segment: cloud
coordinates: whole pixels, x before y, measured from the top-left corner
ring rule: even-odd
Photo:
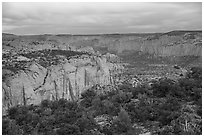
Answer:
[[[202,3],[165,3],[122,3],[56,3],[19,3],[10,2],[8,3],[4,2],[2,7],[3,9],[2,17],[3,31],[16,34],[30,34],[53,33],[71,33],[76,34],[105,33],[113,33],[118,32],[122,33],[135,32],[156,32],[169,31],[177,29],[202,29]]]

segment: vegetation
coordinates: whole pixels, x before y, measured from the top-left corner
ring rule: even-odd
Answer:
[[[46,100],[42,101],[40,105],[18,106],[8,109],[8,116],[3,117],[3,125],[2,130],[3,134],[60,134],[58,135],[67,134],[79,135],[82,134],[97,134],[113,135],[118,134],[122,135],[129,134],[140,134],[148,132],[152,134],[167,135],[171,134],[175,135],[186,134],[190,134],[198,135],[202,134],[202,83],[201,85],[202,77],[202,72],[201,68],[192,68],[185,78],[180,79],[177,81],[165,78],[153,82],[151,88],[144,85],[134,88],[127,84],[119,86],[117,89],[106,93],[98,93],[92,88],[83,93],[79,102],[72,102],[62,99],[55,101],[50,101]],[[138,125],[142,126],[144,129],[140,128]]]
[[[3,60],[7,60],[2,62],[3,64],[3,69],[7,69],[10,70],[15,73],[19,71],[20,70],[24,70],[27,68],[25,67],[30,61],[20,61],[16,60],[17,56],[20,55],[29,59],[31,59],[32,62],[33,59],[37,59],[37,62],[42,66],[46,68],[52,65],[56,65],[59,63],[60,57],[61,56],[62,56],[67,59],[68,59],[73,56],[87,54],[85,55],[90,55],[89,53],[73,51],[63,50],[54,50],[46,49],[44,50],[34,51],[27,53],[23,53],[15,55],[12,56],[9,52],[9,54],[3,54]]]
[[[35,51],[24,54],[21,55],[31,59],[36,58],[34,59],[39,58],[39,64],[43,66],[43,67],[47,67],[53,65],[57,65],[59,62],[59,57],[58,57],[59,55],[63,56],[68,59],[72,56],[79,55],[87,54],[89,53],[84,53],[75,51],[61,50],[56,50],[44,49],[46,50]]]

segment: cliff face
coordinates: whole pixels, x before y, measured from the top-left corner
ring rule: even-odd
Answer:
[[[118,53],[122,53],[124,51],[132,51],[132,50],[136,51],[140,51],[146,53],[153,54],[157,56],[185,56],[189,55],[200,56],[202,55],[202,45],[201,38],[186,39],[186,41],[183,37],[179,36],[169,36],[163,35],[165,36],[161,36],[157,39],[136,39],[132,40],[122,39],[119,40],[115,43],[111,44],[111,45],[109,48],[110,51],[114,51]]]
[[[2,83],[3,90],[2,94],[3,102],[3,114],[11,106],[31,104],[39,104],[43,99],[56,100],[62,98],[70,100],[78,100],[82,92],[91,87],[97,84],[102,85],[109,85],[113,83],[112,75],[116,72],[123,69],[123,67],[119,65],[107,62],[105,56],[101,56],[101,57],[93,55],[83,55],[79,56],[75,56],[68,60],[64,58],[60,63],[56,65],[52,65],[46,68],[42,66],[35,61],[27,63],[26,69],[22,69],[12,76],[6,78]]]
[[[82,49],[87,46],[90,46],[99,51],[103,53],[112,52],[119,54],[125,51],[141,51],[145,53],[149,53],[158,56],[189,56],[187,55],[202,56],[202,32],[200,31],[190,32],[192,31],[172,31],[172,32],[160,34],[121,34],[99,35],[93,35],[89,36],[83,35],[62,35],[64,36],[56,35],[51,36],[47,35],[27,36],[18,36],[20,37],[14,36],[3,36],[3,45],[4,49],[8,49],[13,48],[19,50],[27,50],[25,49],[34,50],[51,49],[72,50],[76,50],[80,48]]]

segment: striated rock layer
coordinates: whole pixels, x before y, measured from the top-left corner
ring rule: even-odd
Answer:
[[[2,83],[3,90],[2,94],[3,102],[3,114],[5,114],[7,109],[13,106],[19,105],[34,104],[39,104],[43,99],[56,100],[62,98],[70,100],[78,100],[82,92],[96,84],[103,85],[109,85],[113,84],[113,79],[112,75],[116,72],[122,71],[123,67],[117,64],[107,62],[106,56],[93,56],[83,55],[81,56],[77,56],[70,59],[69,60],[65,59],[58,64],[50,66],[46,68],[43,67],[34,61],[28,63],[26,69],[21,70],[14,75],[5,79]]]
[[[147,34],[143,33],[139,34],[115,34],[93,35],[45,35],[23,36],[17,36],[13,35],[11,36],[7,34],[3,34],[3,50],[9,50],[13,49],[18,51],[51,49],[72,50],[76,50],[81,49],[82,51],[88,46],[95,48],[93,49],[104,53],[111,52],[119,55],[125,51],[140,51],[146,53],[153,54],[156,56],[202,56],[202,31],[174,31],[166,33],[153,33]]]

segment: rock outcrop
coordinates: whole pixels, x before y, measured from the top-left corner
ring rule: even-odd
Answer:
[[[113,52],[119,55],[125,51],[140,51],[146,53],[153,54],[157,56],[186,56],[190,55],[197,56],[202,56],[202,31],[171,31],[173,32],[154,34],[155,33],[149,34],[124,34],[90,35],[63,35],[65,36],[55,35],[50,36],[48,35],[24,36],[6,35],[5,33],[3,36],[3,49],[8,50],[14,49],[15,50],[27,50],[25,49],[34,50],[52,49],[69,50],[77,50],[79,49],[83,51],[86,50],[92,51],[85,47],[89,46],[94,48],[94,50],[98,50],[102,53]]]
[[[149,39],[143,38],[131,40],[127,39],[121,39],[117,41],[117,42],[110,45],[109,49],[118,53],[122,53],[124,51],[140,51],[144,53],[155,54],[153,55],[160,56],[189,56],[187,55],[201,56],[202,54],[202,43],[201,38],[189,39],[186,40],[185,37],[179,36],[170,36],[164,35],[162,36],[161,36],[157,39]]]
[[[38,63],[34,61],[26,63],[26,68],[18,71],[15,75],[7,77],[2,83],[3,91],[2,89],[3,107],[3,113],[5,113],[7,109],[13,106],[19,105],[34,104],[39,104],[43,99],[56,100],[62,98],[70,100],[78,100],[82,92],[91,87],[97,84],[102,85],[111,85],[113,82],[113,77],[114,73],[124,68],[122,66],[107,62],[106,56],[101,56],[101,57],[93,55],[82,55],[80,56],[74,56],[70,59],[65,59],[56,65],[52,65],[46,68],[42,66]]]

